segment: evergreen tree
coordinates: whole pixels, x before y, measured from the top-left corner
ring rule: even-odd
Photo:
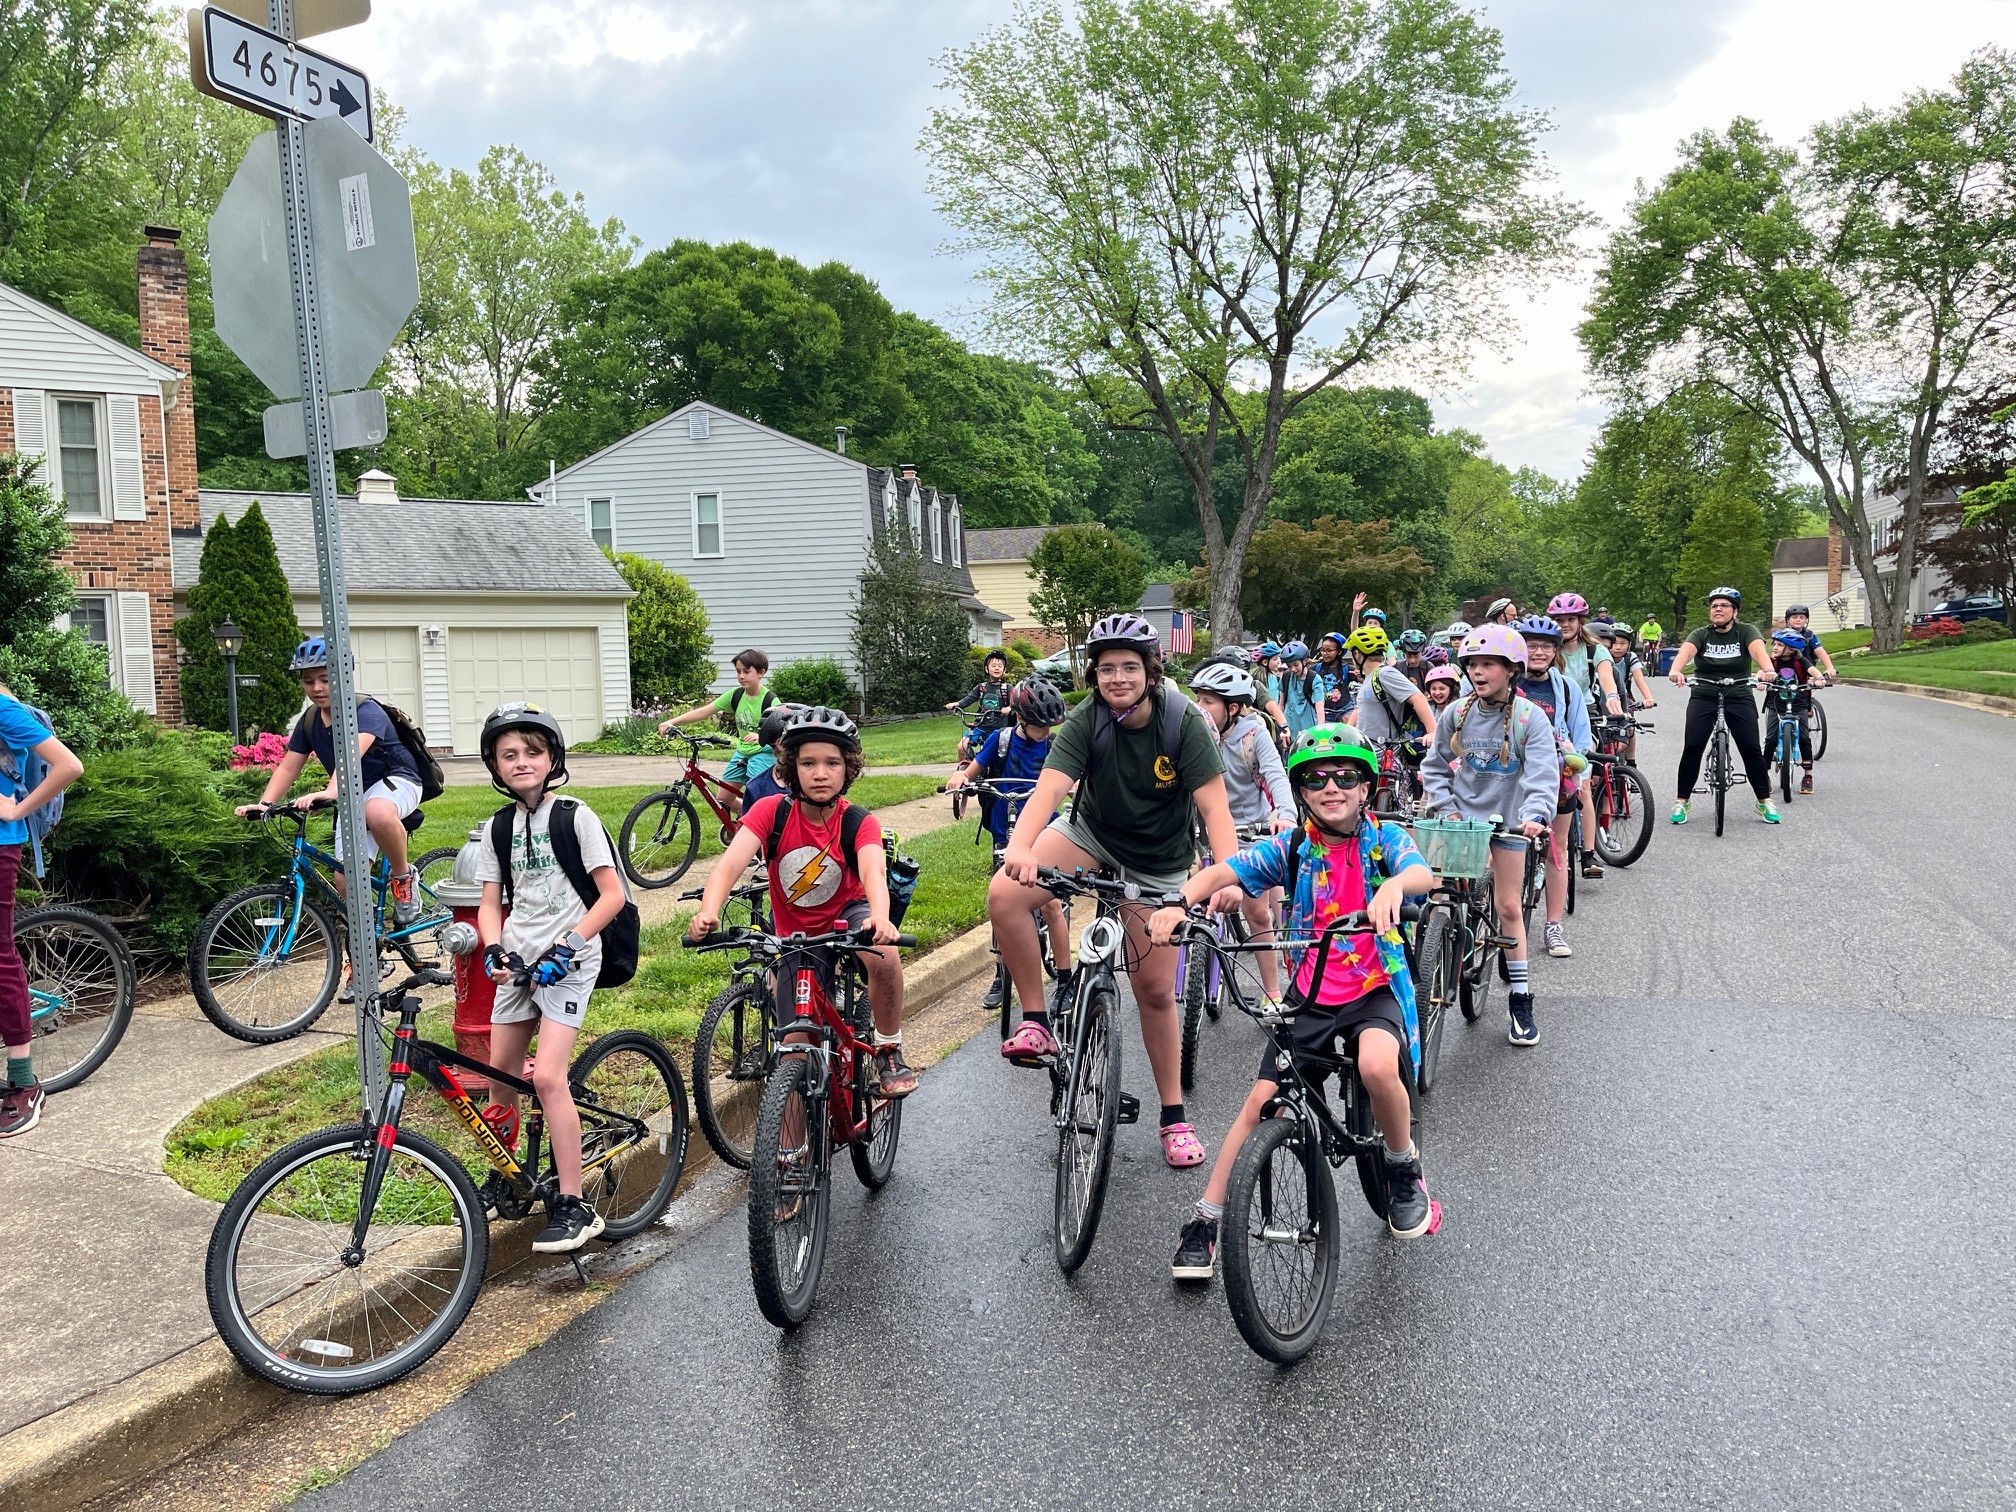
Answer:
[[[867,571],[863,574],[853,618],[855,647],[867,701],[876,712],[909,713],[933,710],[963,690],[969,638],[967,617],[950,595],[927,586],[922,580],[919,558],[905,531],[876,542]]]
[[[222,515],[206,531],[197,584],[189,590],[189,613],[176,627],[185,656],[182,683],[185,712],[192,723],[219,730],[228,728],[223,663],[214,641],[215,626],[228,618],[243,632],[244,642],[236,666],[242,682],[238,699],[241,730],[248,736],[255,730],[285,731],[300,704],[299,684],[287,668],[302,632],[271,533],[256,500],[234,526]]]

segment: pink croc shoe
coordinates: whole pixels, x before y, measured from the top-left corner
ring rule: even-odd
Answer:
[[[1191,1125],[1179,1122],[1162,1128],[1160,1134],[1166,1162],[1170,1167],[1179,1169],[1193,1167],[1206,1161],[1206,1151]]]
[[[1040,1064],[1043,1058],[1056,1055],[1059,1048],[1047,1025],[1025,1018],[1016,1032],[1001,1044],[1000,1053],[1006,1059],[1018,1065],[1031,1066]]]

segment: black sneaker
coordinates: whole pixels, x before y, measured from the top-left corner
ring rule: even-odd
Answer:
[[[603,1218],[581,1198],[563,1195],[554,1200],[549,1209],[549,1223],[532,1242],[533,1251],[543,1253],[570,1253],[577,1250],[603,1231]]]
[[[990,986],[982,1000],[982,1006],[989,1010],[997,1010],[1001,1005],[1005,992],[1005,974],[998,969]]]
[[[1508,1006],[1510,1024],[1508,1030],[1508,1043],[1527,1047],[1538,1043],[1539,1033],[1534,1015],[1533,998],[1530,993],[1508,995]]]
[[[1602,879],[1605,875],[1605,869],[1593,850],[1582,853],[1581,862],[1581,875],[1583,879],[1592,880]]]
[[[1189,1219],[1182,1228],[1177,1251],[1171,1265],[1172,1278],[1179,1281],[1207,1282],[1213,1277],[1218,1238],[1218,1222],[1198,1215]]]
[[[1382,1152],[1388,1195],[1388,1221],[1390,1233],[1399,1238],[1418,1237],[1427,1231],[1431,1221],[1431,1206],[1418,1155],[1410,1159],[1396,1161],[1389,1154]]]
[[[493,1170],[479,1189],[479,1199],[486,1217],[495,1218],[514,1196],[510,1181],[500,1172]]]

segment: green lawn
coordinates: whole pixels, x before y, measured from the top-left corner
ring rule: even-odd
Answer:
[[[1979,693],[2016,697],[2016,639],[1929,651],[1858,657],[1836,662],[1843,679],[1890,681]]]
[[[1831,655],[1838,658],[1846,652],[1869,645],[1873,637],[1873,630],[1866,628],[1847,629],[1823,633],[1820,638],[1823,646]]]
[[[960,715],[948,714],[943,716],[868,727],[863,732],[864,755],[869,767],[953,762],[956,758],[958,741],[966,724]]]
[[[357,1119],[360,1081],[354,1052],[344,1044],[316,1052],[203,1104],[179,1124],[166,1139],[165,1173],[192,1192],[220,1204],[254,1165],[284,1144],[314,1129]],[[595,994],[587,1021],[593,1033],[640,1027],[668,1042],[684,1071],[690,1073],[691,1041],[704,1006],[728,979],[728,966],[722,955],[687,953],[679,944],[690,910],[644,931],[638,976],[623,988]],[[982,920],[992,851],[974,843],[972,826],[961,824],[935,830],[903,845],[921,866],[919,886],[903,925],[928,950]],[[457,1151],[479,1179],[488,1171],[460,1126],[431,1092],[415,1084],[405,1123]],[[936,785],[934,779],[894,777],[857,782],[856,795],[896,792],[912,798]],[[450,1014],[445,1007],[423,1015],[420,1033],[426,1038],[451,1043]]]

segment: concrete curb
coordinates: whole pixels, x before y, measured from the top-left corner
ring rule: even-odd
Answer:
[[[0,1438],[0,1508],[35,1507],[40,1512],[67,1512],[129,1487],[143,1477],[226,1438],[274,1411],[296,1395],[247,1374],[220,1340],[213,1338]],[[992,965],[990,930],[983,924],[950,939],[906,969],[905,1019],[912,1019]],[[486,1283],[528,1259],[538,1219],[494,1224]],[[717,1162],[696,1129],[689,1148],[683,1191],[700,1168]]]
[[[1952,702],[2008,717],[2016,718],[2016,698],[1914,684],[1864,679],[1844,675],[1839,681],[1844,685]]]

